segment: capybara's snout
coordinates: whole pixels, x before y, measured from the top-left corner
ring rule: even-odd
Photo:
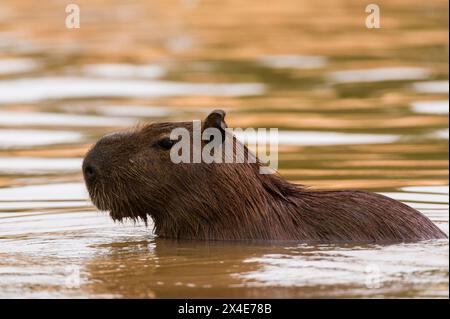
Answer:
[[[89,153],[85,158],[83,161],[82,169],[84,178],[86,183],[88,186],[95,182],[95,181],[98,177],[100,174],[100,167],[94,156]]]

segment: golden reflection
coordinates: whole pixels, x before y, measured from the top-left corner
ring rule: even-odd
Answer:
[[[382,9],[382,30],[367,30],[364,25],[366,3],[351,0],[335,1],[283,0],[260,3],[240,0],[221,1],[137,0],[77,0],[82,16],[80,30],[69,30],[64,27],[65,1],[2,0],[0,11],[0,62],[9,59],[32,59],[39,67],[29,71],[10,73],[0,70],[0,90],[15,81],[53,77],[64,78],[104,79],[85,72],[84,66],[91,64],[155,65],[165,74],[147,81],[192,84],[200,83],[215,84],[255,83],[265,86],[262,94],[249,96],[186,95],[178,92],[153,97],[99,96],[92,98],[82,90],[70,98],[38,99],[26,103],[14,101],[30,95],[20,87],[1,91],[0,110],[14,115],[14,122],[0,121],[0,158],[6,158],[0,170],[0,192],[8,187],[83,182],[81,170],[57,171],[24,168],[18,172],[9,167],[8,158],[39,159],[45,164],[48,159],[79,159],[101,135],[124,127],[117,126],[80,125],[35,117],[32,125],[20,124],[20,112],[61,115],[70,122],[70,116],[96,116],[115,120],[130,117],[141,122],[194,120],[201,118],[213,108],[225,108],[229,127],[277,127],[281,130],[309,131],[342,135],[335,145],[316,145],[313,134],[307,145],[279,145],[279,166],[281,175],[296,183],[319,189],[368,189],[372,191],[406,192],[405,186],[448,186],[448,114],[417,113],[412,106],[416,102],[448,101],[448,91],[418,92],[413,85],[419,81],[448,81],[448,0],[383,0],[376,2]],[[339,278],[342,263],[350,259],[342,254],[348,247],[330,247],[293,244],[208,243],[155,240],[150,226],[113,224],[106,213],[97,212],[88,202],[50,201],[44,202],[61,205],[43,208],[24,191],[25,201],[2,200],[0,228],[13,235],[0,235],[0,297],[116,297],[139,298],[177,297],[369,297],[448,297],[448,242],[424,243],[386,247],[349,247],[350,254],[367,249],[342,267],[353,272],[345,274],[343,282],[324,285],[331,278]],[[372,76],[368,81],[341,83],[329,75],[341,71],[384,69],[392,72],[393,67],[421,69],[426,76],[380,80]],[[75,143],[8,145],[12,130],[27,132],[32,129],[56,136],[63,130],[81,134],[81,139]],[[368,290],[357,277],[374,255],[396,273],[381,290]],[[392,135],[397,139],[392,143],[346,145],[345,134]],[[448,233],[448,207],[423,192],[424,204],[442,205],[426,212]],[[274,66],[263,62],[267,56],[285,63],[283,56],[316,58],[322,62],[312,67],[308,65]],[[65,287],[65,267],[68,263],[80,266],[82,285],[75,290]],[[168,111],[161,116],[126,114],[128,106],[155,107]],[[326,267],[320,282],[311,284],[307,279],[315,277],[323,260]],[[104,114],[98,110],[123,107],[121,114]],[[408,260],[397,256],[417,256],[425,251],[427,257]],[[325,259],[325,249],[335,249],[330,259]],[[53,87],[44,87],[44,93],[55,93]]]
[[[447,119],[441,116],[403,116],[392,119],[385,116],[376,116],[373,115],[369,118],[365,118],[360,115],[354,116],[346,114],[344,118],[329,118],[325,115],[317,115],[304,113],[300,114],[296,113],[270,114],[258,114],[242,114],[238,117],[234,118],[229,121],[231,126],[238,127],[283,127],[307,129],[321,129],[325,128],[330,129],[372,129],[383,128],[387,129],[392,128],[415,128],[444,125],[448,123]]]
[[[344,161],[327,163],[327,166],[332,167],[337,167],[335,166],[341,167],[345,166],[348,167],[438,167],[443,168],[448,167],[448,160],[367,160],[363,161]]]
[[[387,169],[364,169],[366,170],[357,169],[351,170],[353,169],[282,169],[278,171],[278,172],[287,178],[291,176],[306,176],[311,177],[334,176],[344,177],[353,176],[362,176],[366,177],[381,176],[390,176],[395,177],[401,176],[405,177],[410,176],[440,176],[438,177],[446,176],[449,170],[409,170]]]
[[[336,180],[331,179],[319,180],[314,180],[308,181],[308,187],[322,189],[361,189],[363,188],[371,190],[375,189],[378,190],[383,190],[402,187],[407,186],[434,186],[447,185],[448,181],[444,176],[440,179],[430,180],[412,179],[408,178],[400,179],[389,179],[391,178],[372,180],[359,180],[355,179],[349,180],[342,179]],[[306,184],[305,180],[298,180],[294,183],[302,184]]]
[[[278,297],[293,295],[300,297],[308,293],[302,289],[278,289],[274,287],[253,287],[252,279],[244,283],[238,275],[257,271],[264,266],[256,262],[244,262],[252,258],[263,257],[265,253],[278,254],[285,254],[286,248],[281,245],[273,245],[250,243],[246,246],[233,242],[215,242],[179,241],[162,239],[146,242],[126,242],[104,245],[100,247],[106,250],[103,255],[90,261],[86,266],[87,282],[82,288],[87,293],[93,295],[103,295],[114,294],[127,298],[187,298],[212,298],[229,297],[254,298],[271,296]]]

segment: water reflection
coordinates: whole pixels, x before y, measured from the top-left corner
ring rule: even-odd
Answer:
[[[413,102],[412,105],[414,112],[421,113],[442,114],[448,114],[449,112],[449,102],[448,100],[444,100],[442,101],[421,101]]]
[[[54,184],[34,185],[17,187],[5,188],[0,190],[0,200],[5,201],[19,201],[42,200],[88,200],[87,190],[82,183],[61,183],[59,184]]]
[[[42,112],[38,113],[34,112],[10,112],[0,111],[0,125],[5,126],[61,126],[63,122],[64,126],[92,126],[97,127],[104,126],[108,126],[112,127],[117,126],[131,126],[137,123],[136,119],[125,118],[117,119],[105,117],[69,114],[46,113]]]
[[[259,58],[260,63],[265,66],[278,69],[287,69],[291,68],[296,69],[309,69],[322,68],[326,66],[327,61],[327,57],[317,56],[307,56],[285,55],[279,55],[277,56],[267,56]]]
[[[294,131],[277,131],[279,145],[337,145],[360,144],[377,144],[392,143],[400,138],[393,135],[377,134],[379,135],[361,134],[349,134],[333,132],[312,132],[304,131],[300,132]],[[269,142],[267,134],[259,134],[256,132],[242,132],[237,131],[235,135],[242,141],[251,145],[258,143],[264,144]]]
[[[447,81],[430,81],[426,82],[418,82],[413,84],[413,87],[417,92],[422,93],[448,93],[449,91],[449,82]]]
[[[122,297],[214,297],[281,297],[354,296],[380,294],[395,296],[405,296],[404,286],[399,289],[398,284],[403,281],[408,282],[408,294],[413,295],[424,288],[430,296],[445,296],[445,292],[441,291],[441,287],[445,285],[445,276],[449,274],[445,269],[448,265],[447,241],[427,243],[434,247],[432,255],[420,244],[404,244],[383,246],[375,245],[362,246],[346,245],[337,246],[333,245],[312,246],[291,244],[259,244],[213,243],[185,242],[162,240],[155,239],[150,241],[120,242],[99,246],[105,251],[100,258],[92,260],[85,269],[88,283],[84,288],[89,294],[104,295],[113,292]],[[375,289],[368,289],[368,277],[367,268],[372,265],[379,269],[379,287]],[[404,263],[410,258],[414,258],[415,263]],[[317,286],[323,287],[319,293]]]
[[[39,62],[38,64],[35,60],[29,59],[0,59],[0,75],[6,74],[23,73],[32,71],[38,68],[39,66]]]
[[[420,68],[381,68],[377,69],[359,70],[338,71],[330,73],[328,75],[329,80],[338,83],[353,83],[376,82],[406,80],[411,80],[424,79],[430,77],[431,73],[429,70]]]
[[[157,65],[138,65],[140,66],[129,64],[99,64],[95,65],[87,65],[81,68],[82,72],[89,76],[120,78],[159,78],[166,74],[166,70],[162,67]]]
[[[0,172],[3,174],[29,174],[58,173],[79,171],[82,163],[82,158],[52,158],[22,157],[0,157]]]
[[[82,134],[78,132],[65,131],[33,130],[26,130],[0,129],[0,149],[5,148],[16,148],[34,146],[50,145],[67,143],[71,143],[80,142],[82,138]]]
[[[2,190],[0,201],[7,199],[17,203],[22,199],[45,200],[59,200],[66,208],[52,211],[49,205],[44,213],[36,205],[31,212],[3,213],[0,218],[0,232],[2,236],[0,271],[4,296],[14,296],[19,291],[29,297],[63,296],[82,297],[88,296],[141,298],[168,297],[253,297],[383,296],[402,297],[420,295],[436,297],[445,296],[448,273],[448,240],[417,243],[382,245],[306,245],[290,242],[282,243],[216,242],[180,241],[154,238],[149,228],[131,223],[115,224],[104,214],[90,211],[89,206],[80,211],[80,201],[74,201],[79,207],[69,211],[70,201],[86,198],[80,185],[60,185],[16,188],[10,191]],[[448,187],[412,187],[403,189],[403,194],[414,196],[417,192],[443,194],[443,198],[434,196],[422,198],[428,202],[417,206],[448,233]],[[66,282],[68,265],[80,267],[80,288],[68,288]],[[368,271],[374,267],[379,270],[377,288],[368,288]],[[423,201],[421,197],[405,196],[405,200]],[[30,273],[39,274],[31,281],[27,279]],[[22,283],[27,283],[27,289],[19,288]],[[50,291],[45,282],[53,287]],[[47,196],[42,195],[43,187]]]
[[[400,1],[380,1],[384,13],[382,31],[364,29],[364,11],[352,2],[282,0],[259,6],[245,2],[193,1],[173,2],[136,0],[131,3],[111,4],[108,11],[101,0],[78,0],[83,10],[83,26],[75,32],[61,28],[61,6],[55,2],[18,1],[4,0],[0,12],[0,231],[0,297],[408,297],[448,297],[448,241],[379,245],[303,245],[296,243],[211,243],[162,240],[154,237],[151,224],[113,223],[106,213],[96,211],[88,200],[80,170],[81,160],[89,146],[102,135],[142,121],[202,119],[212,108],[226,108],[229,127],[278,127],[280,134],[280,174],[292,181],[320,189],[359,188],[383,193],[419,209],[448,234],[448,1],[433,0],[426,3],[416,0],[409,4],[418,10],[406,10]],[[80,272],[80,286],[70,287],[66,281],[74,269]]]
[[[199,95],[212,96],[228,96],[233,97],[259,95],[264,92],[264,85],[251,83],[235,84],[207,84],[167,82],[159,81],[131,80],[102,79],[94,78],[60,77],[49,77],[45,78],[0,81],[0,103],[24,103],[37,102],[42,100],[55,99],[95,98],[106,97],[127,98],[140,97],[144,98],[155,97],[186,96],[195,96]]]
[[[146,118],[152,118],[167,117],[171,115],[171,110],[166,107],[145,106],[129,105],[109,105],[105,106],[93,107],[96,111],[102,114],[113,116],[132,116]]]

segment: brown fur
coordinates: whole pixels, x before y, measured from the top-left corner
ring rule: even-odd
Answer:
[[[168,150],[159,148],[157,142],[168,135],[174,127],[184,127],[192,130],[192,122],[150,124],[130,131],[105,136],[89,151],[83,164],[86,182],[92,201],[99,209],[109,211],[114,221],[126,218],[147,220],[148,215],[154,220],[154,232],[161,237],[212,240],[291,240],[307,242],[367,242],[419,240],[443,238],[448,237],[425,216],[416,210],[400,202],[378,194],[354,190],[332,191],[315,191],[289,182],[276,175],[259,175],[260,163],[228,164],[175,164],[171,162]],[[217,122],[217,127],[224,127],[223,112],[212,119],[210,115],[203,125]]]

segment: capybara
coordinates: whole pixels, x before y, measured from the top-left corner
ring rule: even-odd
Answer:
[[[141,219],[147,223],[148,215],[153,219],[155,235],[165,238],[211,240],[282,240],[325,243],[407,241],[447,238],[446,234],[420,212],[398,201],[379,194],[356,190],[321,191],[290,183],[276,174],[260,174],[260,161],[240,163],[201,162],[197,163],[173,163],[169,152],[176,142],[169,137],[174,128],[184,128],[191,132],[194,126],[193,122],[150,123],[127,131],[109,134],[100,139],[85,157],[83,164],[84,177],[91,199],[98,209],[109,212],[113,220],[132,219]],[[225,111],[215,110],[201,124],[201,129],[218,128],[223,136],[230,133],[226,128]],[[242,147],[245,154],[254,154],[232,136],[231,141]],[[201,148],[212,141],[201,141]]]

